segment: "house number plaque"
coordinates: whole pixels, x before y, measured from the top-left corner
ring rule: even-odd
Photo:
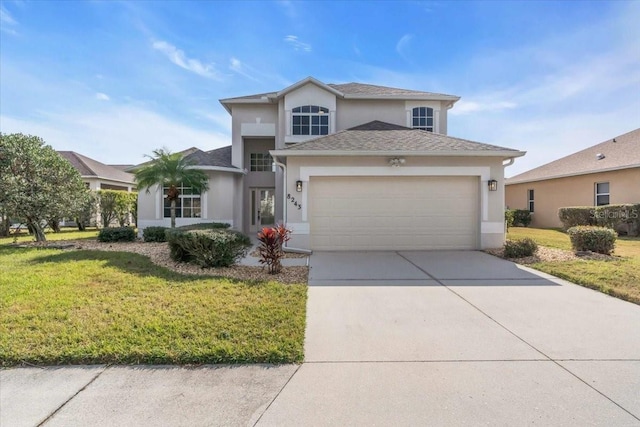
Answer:
[[[289,201],[291,203],[300,210],[301,210],[302,206],[302,204],[298,202],[295,198],[296,197],[291,196],[291,194],[287,194],[287,198]]]

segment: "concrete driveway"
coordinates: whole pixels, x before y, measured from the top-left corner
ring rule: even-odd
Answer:
[[[194,368],[164,367],[61,367],[0,370],[0,426],[193,426],[234,425],[285,426],[360,425],[491,425],[640,426],[640,307],[548,276],[480,252],[389,252],[323,253],[311,255],[304,365],[209,366]]]
[[[640,307],[530,270],[480,252],[454,251],[450,252],[398,252],[316,253],[311,257],[305,351],[305,362],[259,420],[261,425],[381,425],[640,425]]]

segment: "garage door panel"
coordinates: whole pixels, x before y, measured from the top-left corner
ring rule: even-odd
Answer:
[[[318,250],[476,249],[478,237],[478,179],[473,177],[312,177],[309,186],[309,214],[312,248]]]

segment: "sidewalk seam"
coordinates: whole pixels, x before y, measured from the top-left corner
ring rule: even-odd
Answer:
[[[297,373],[304,363],[301,363],[296,369],[274,397],[264,410],[256,420],[253,425],[253,427],[257,426],[257,425],[260,421],[264,415],[269,409],[282,392]]]
[[[50,420],[65,406],[79,394],[83,391],[89,386],[100,376],[109,368],[107,366],[99,372],[86,384],[75,393],[68,399],[64,402],[41,422],[36,427],[40,427],[46,424]]]
[[[452,293],[488,318],[500,327],[534,350],[545,357],[557,366],[605,398],[638,421],[640,421],[640,418],[619,404],[611,398],[572,372],[557,361],[540,350],[515,333],[468,300],[422,268],[400,253],[396,251],[396,254],[410,263]]]

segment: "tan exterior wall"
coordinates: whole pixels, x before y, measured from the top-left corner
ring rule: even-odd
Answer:
[[[528,209],[527,190],[534,189],[534,211],[531,226],[541,228],[558,228],[563,226],[558,217],[558,210],[563,207],[580,206],[593,206],[595,202],[595,183],[610,182],[610,204],[640,203],[640,168],[581,175],[527,183],[506,185],[506,206],[512,209]]]
[[[209,177],[209,189],[201,195],[202,213],[201,218],[176,218],[176,225],[179,226],[203,222],[226,222],[236,227],[234,220],[234,203],[238,178],[236,173],[209,171],[205,171]],[[163,218],[162,191],[155,186],[150,188],[148,193],[143,188],[138,194],[138,222],[139,236],[143,229],[149,226],[170,226],[170,218]]]
[[[308,214],[305,220],[309,180],[301,174],[304,168],[328,168],[345,167],[345,173],[350,173],[359,168],[370,168],[371,174],[366,176],[378,176],[378,174],[401,174],[415,167],[421,168],[420,173],[429,173],[436,170],[452,175],[468,173],[468,170],[481,171],[485,176],[479,180],[480,208],[481,218],[479,218],[481,235],[479,240],[482,248],[491,248],[503,246],[504,238],[504,169],[501,158],[477,157],[406,157],[406,162],[402,167],[394,168],[389,166],[387,157],[289,157],[287,161],[287,184],[285,197],[289,194],[304,206],[299,210],[289,199],[286,204],[287,214],[287,224],[294,230],[290,246],[304,248],[309,248],[309,231]],[[498,191],[492,192],[487,190],[487,179],[494,179],[498,181]],[[296,192],[296,180],[303,180],[303,192]],[[434,172],[432,176],[438,176],[438,172]]]

